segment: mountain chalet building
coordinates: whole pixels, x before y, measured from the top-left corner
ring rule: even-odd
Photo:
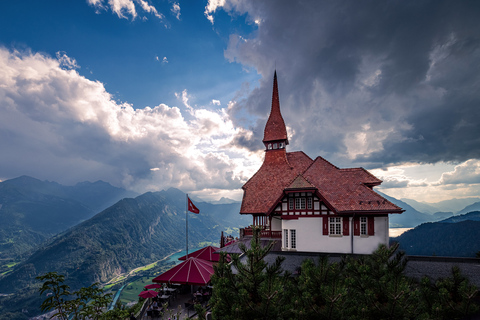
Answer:
[[[289,143],[285,123],[281,114],[278,93],[277,77],[275,71],[274,78],[271,111],[264,130],[265,159],[259,170],[243,186],[244,193],[240,213],[253,215],[253,226],[261,226],[261,239],[281,240],[281,251],[288,251],[357,254],[370,254],[381,244],[389,245],[389,214],[399,214],[404,211],[375,192],[373,188],[383,182],[362,168],[340,169],[320,156],[313,160],[302,151],[287,152],[286,147]],[[252,235],[252,227],[240,230],[240,238],[247,238]]]

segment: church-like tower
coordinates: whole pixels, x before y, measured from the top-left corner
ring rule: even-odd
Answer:
[[[271,109],[270,114],[265,127],[264,132],[264,137],[263,142],[265,145],[266,151],[280,149],[285,149],[286,145],[288,145],[288,138],[285,124],[280,109],[280,105],[278,91],[277,76],[275,70],[274,77],[272,99]]]
[[[240,213],[253,215],[253,225],[262,227],[261,237],[281,240],[281,250],[313,252],[356,253],[364,254],[373,252],[380,244],[389,244],[388,221],[388,214],[400,213],[404,211],[375,192],[372,187],[380,185],[382,181],[372,175],[363,168],[354,168],[342,169],[335,166],[320,156],[313,160],[303,152],[286,152],[286,146],[289,142],[285,123],[280,110],[277,76],[275,71],[274,77],[271,110],[265,126],[263,142],[265,146],[265,158],[261,167],[243,186],[244,193]],[[252,235],[252,228],[243,228],[243,236]]]

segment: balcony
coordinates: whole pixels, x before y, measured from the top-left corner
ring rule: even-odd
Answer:
[[[279,239],[283,238],[282,237],[282,231],[275,231],[263,229],[260,234],[260,238]],[[241,229],[240,233],[242,234],[242,229],[243,231],[243,236],[253,236],[253,232],[252,228],[248,227],[248,228]]]

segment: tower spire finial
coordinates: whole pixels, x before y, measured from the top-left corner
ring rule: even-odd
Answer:
[[[274,75],[271,111],[265,127],[264,136],[263,141],[268,150],[273,149],[273,145],[270,149],[269,144],[276,144],[283,147],[288,144],[288,140],[286,128],[280,109],[278,87],[276,70],[275,69]]]

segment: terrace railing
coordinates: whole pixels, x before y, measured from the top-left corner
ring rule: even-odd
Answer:
[[[265,229],[260,231],[260,238],[280,239],[282,238],[282,231],[274,231]],[[243,233],[244,236],[253,236],[253,232],[252,228],[244,228]]]

